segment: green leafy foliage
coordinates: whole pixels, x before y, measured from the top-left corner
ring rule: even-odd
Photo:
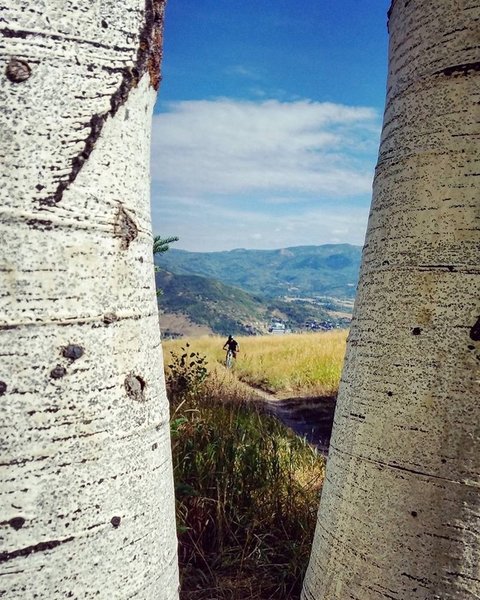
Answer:
[[[171,352],[171,360],[166,378],[166,385],[172,397],[183,400],[189,397],[195,397],[202,392],[208,374],[206,357],[201,355],[197,352],[190,351],[190,344],[186,343],[181,349],[181,354]]]
[[[153,238],[153,250],[154,260],[156,255],[163,254],[169,250],[169,245],[174,242],[179,240],[179,238],[175,236],[164,238],[158,235]],[[163,290],[157,286],[156,294],[158,298],[163,297]],[[155,266],[155,271],[157,271],[159,267]]]
[[[169,250],[169,245],[174,242],[178,241],[180,239],[175,236],[164,238],[158,235],[154,237],[153,244],[153,254],[155,255],[162,254]]]

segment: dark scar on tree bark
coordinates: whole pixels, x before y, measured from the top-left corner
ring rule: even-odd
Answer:
[[[113,516],[111,520],[111,523],[114,528],[118,528],[121,522],[121,517],[117,516]]]
[[[138,229],[136,224],[132,218],[123,207],[120,203],[115,224],[115,235],[121,239],[121,249],[124,250],[128,249],[129,245],[138,235]]]
[[[441,70],[435,72],[434,75],[443,75],[449,77],[459,75],[466,75],[471,71],[475,72],[480,70],[480,61],[477,62],[461,64],[459,65],[454,65]]]
[[[32,553],[41,552],[52,549],[62,544],[67,543],[74,540],[74,536],[61,540],[52,540],[45,542],[41,542],[35,545],[30,546],[16,550],[11,552],[5,551],[0,553],[0,563],[8,561],[14,559],[18,557],[23,557],[27,556]]]
[[[476,322],[473,326],[470,331],[470,338],[474,341],[480,341],[480,318],[479,316]]]
[[[84,353],[83,347],[74,344],[70,344],[62,349],[62,355],[67,358],[73,361],[78,359],[82,357]]]
[[[60,365],[57,365],[50,373],[50,377],[54,379],[59,379],[65,376],[67,372],[65,368]]]
[[[118,320],[118,316],[113,313],[106,313],[103,317],[103,322],[107,325],[113,323]]]
[[[117,90],[110,98],[110,110],[92,116],[88,125],[90,132],[86,138],[84,148],[72,161],[70,172],[66,178],[58,184],[53,196],[40,200],[40,204],[44,206],[55,206],[62,200],[64,192],[75,180],[86,161],[89,159],[108,117],[113,117],[128,98],[131,89],[136,87],[144,74],[148,72],[153,89],[158,90],[161,79],[160,68],[162,59],[163,33],[166,0],[146,0],[145,7],[145,22],[140,34],[136,60],[133,67],[121,69],[122,80]]]
[[[25,523],[25,518],[21,517],[15,517],[11,519],[10,518],[9,524],[13,529],[18,530],[22,528]]]
[[[8,64],[6,70],[6,75],[9,80],[13,83],[21,83],[27,80],[31,75],[31,69],[28,63],[20,59],[12,58]]]
[[[129,374],[125,380],[124,385],[128,396],[134,400],[140,402],[145,401],[144,392],[146,385],[145,381],[139,376]]]

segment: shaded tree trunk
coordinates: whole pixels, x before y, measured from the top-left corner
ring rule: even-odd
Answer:
[[[168,419],[153,272],[149,198],[150,120],[159,77],[164,0],[94,0],[34,2],[30,0],[4,0],[1,12],[1,133],[2,149],[0,239],[2,246],[0,308],[0,399],[2,420],[0,482],[1,522],[0,595],[12,599],[103,598],[173,599],[177,597],[176,539]]]
[[[335,418],[334,430],[312,554],[303,590],[303,600],[454,600],[480,597],[480,424],[479,361],[480,357],[479,230],[479,66],[478,29],[480,4],[472,0],[393,0],[389,16],[390,41],[388,86],[385,115],[360,281]]]

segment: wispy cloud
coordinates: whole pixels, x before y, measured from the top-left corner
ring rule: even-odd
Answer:
[[[231,76],[237,76],[243,78],[256,80],[261,78],[260,73],[255,69],[242,65],[238,64],[236,65],[232,65],[224,69],[224,74]]]
[[[379,115],[371,108],[307,101],[281,102],[277,100],[241,101],[230,99],[208,100],[170,103],[165,112],[154,116],[152,154],[153,206],[155,225],[164,234],[179,234],[182,239],[182,247],[202,246],[212,234],[217,236],[205,249],[245,246],[245,235],[251,236],[251,247],[277,247],[299,243],[307,236],[310,244],[331,241],[350,241],[360,244],[364,230],[380,128]],[[231,231],[244,230],[244,235],[235,240],[221,234],[222,230]],[[317,217],[316,231],[322,235],[314,242],[311,238],[315,233],[314,221]],[[204,236],[198,230],[200,221],[208,234]],[[191,219],[195,205],[198,209],[196,221]],[[190,222],[192,230],[184,229],[186,220]],[[208,209],[211,216],[205,221],[203,216]],[[282,234],[273,234],[276,227]],[[339,232],[333,240],[333,230]],[[214,222],[217,234],[211,229]]]
[[[210,251],[240,248],[278,248],[302,245],[312,245],[328,243],[350,243],[359,245],[363,243],[369,207],[364,205],[344,207],[339,201],[330,206],[320,202],[317,206],[304,206],[288,215],[272,209],[270,213],[246,208],[240,203],[234,206],[216,201],[200,200],[193,198],[179,203],[177,197],[163,197],[153,209],[153,216],[157,233],[178,235],[181,241],[174,246],[194,251]]]
[[[213,101],[186,101],[170,104],[168,112],[154,116],[153,156],[153,179],[170,191],[204,194],[237,194],[265,191],[272,193],[283,191],[339,196],[367,192],[371,184],[371,156],[363,157],[371,151],[371,141],[376,146],[377,132],[375,128],[378,116],[372,109],[303,101],[284,103],[274,100],[259,103],[221,99]]]

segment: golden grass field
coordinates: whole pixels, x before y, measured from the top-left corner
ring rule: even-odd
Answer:
[[[170,401],[172,448],[175,484],[182,600],[299,600],[315,527],[319,496],[325,473],[324,457],[275,418],[262,411],[253,387],[272,393],[278,398],[336,396],[345,351],[347,331],[335,331],[277,336],[237,337],[241,350],[232,369],[225,369],[224,337],[206,336],[167,341],[163,343],[168,396]]]
[[[221,384],[227,387],[238,385],[235,380],[244,382],[254,387],[258,387],[279,397],[298,396],[328,396],[335,395],[338,388],[345,351],[347,334],[347,330],[335,330],[327,332],[294,334],[274,336],[235,337],[241,348],[230,376],[222,366],[226,355],[222,348],[227,339],[216,336],[205,336],[197,338],[173,340],[163,342],[166,366],[170,363],[171,352],[179,354],[187,342],[189,351],[197,352],[207,357],[209,370]]]

